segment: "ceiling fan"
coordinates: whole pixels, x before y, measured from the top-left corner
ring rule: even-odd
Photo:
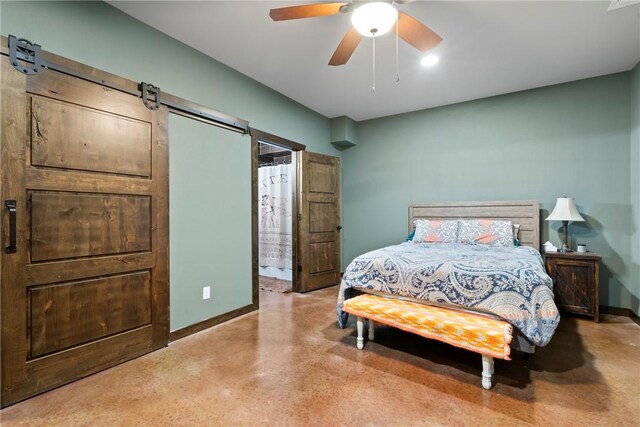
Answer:
[[[363,36],[374,37],[392,29],[402,39],[423,53],[437,46],[443,40],[440,36],[416,19],[405,13],[398,11],[395,5],[409,2],[405,1],[379,2],[372,2],[364,3],[358,7],[352,2],[321,3],[278,8],[270,10],[270,16],[274,21],[278,21],[326,16],[353,12],[352,21],[353,26],[348,30],[330,59],[329,65],[336,66],[346,64],[360,42]]]

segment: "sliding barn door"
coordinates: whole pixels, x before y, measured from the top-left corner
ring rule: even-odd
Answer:
[[[167,108],[149,111],[137,97],[47,69],[28,77],[12,68],[7,57],[2,56],[2,89],[1,157],[2,177],[1,342],[2,407],[167,345],[168,335],[168,177],[166,132]]]
[[[330,156],[302,151],[298,153],[299,182],[299,242],[299,277],[298,291],[305,292],[337,284],[340,279],[340,166],[338,158]]]

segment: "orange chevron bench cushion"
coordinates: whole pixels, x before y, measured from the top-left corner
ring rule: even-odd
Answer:
[[[401,329],[427,338],[434,339],[462,348],[492,357],[509,360],[512,331],[512,325],[504,321],[445,308],[368,294],[364,294],[344,301],[343,310],[355,316],[366,318],[376,322]]]

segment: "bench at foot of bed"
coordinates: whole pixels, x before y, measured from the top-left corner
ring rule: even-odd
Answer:
[[[512,326],[507,322],[478,314],[422,304],[398,299],[367,294],[363,294],[345,301],[343,305],[343,310],[357,317],[357,349],[364,348],[364,319],[368,319],[368,339],[374,341],[374,323],[376,322],[401,329],[431,339],[435,339],[462,348],[482,354],[482,385],[486,390],[492,387],[493,358],[509,360]]]

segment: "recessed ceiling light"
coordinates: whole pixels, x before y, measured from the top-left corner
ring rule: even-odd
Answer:
[[[435,55],[431,54],[426,56],[421,60],[421,64],[425,66],[432,66],[438,63],[439,61],[439,57]]]

